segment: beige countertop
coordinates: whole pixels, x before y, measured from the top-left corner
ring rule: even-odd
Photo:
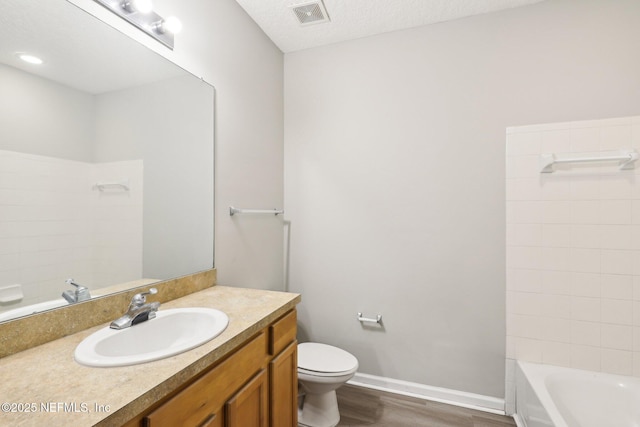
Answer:
[[[291,309],[301,300],[299,294],[219,286],[215,286],[160,305],[160,309],[187,307],[211,307],[225,312],[229,317],[229,325],[223,333],[206,344],[181,354],[157,361],[125,367],[103,368],[85,367],[74,361],[73,354],[76,346],[87,336],[109,324],[101,325],[0,359],[0,426],[90,426],[97,425],[114,426],[124,423],[195,376],[205,368],[228,354],[254,334]]]

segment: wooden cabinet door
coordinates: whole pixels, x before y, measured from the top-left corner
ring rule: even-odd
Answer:
[[[224,422],[223,416],[224,412],[222,408],[221,409],[221,410],[216,413],[212,414],[207,418],[200,424],[199,423],[198,427],[224,427],[224,425],[223,420]]]
[[[269,401],[268,378],[267,370],[263,369],[225,404],[226,427],[268,427],[268,409]]]
[[[297,427],[297,410],[298,406],[297,397],[298,390],[297,371],[297,343],[295,340],[275,358],[269,363],[270,375],[269,384],[270,388],[271,404],[271,427]]]

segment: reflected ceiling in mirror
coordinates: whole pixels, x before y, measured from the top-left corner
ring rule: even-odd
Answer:
[[[68,304],[61,294],[72,287],[64,282],[70,278],[89,288],[92,297],[208,269],[213,266],[213,199],[214,91],[213,87],[65,0],[4,0],[0,5],[0,191],[0,317],[13,317]],[[20,52],[36,56],[44,61],[39,66],[19,59]]]

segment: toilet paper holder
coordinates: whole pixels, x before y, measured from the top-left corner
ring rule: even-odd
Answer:
[[[381,324],[382,320],[382,315],[378,314],[375,319],[373,318],[371,318],[363,317],[363,313],[359,312],[357,314],[358,321],[363,322],[370,322],[374,323]]]

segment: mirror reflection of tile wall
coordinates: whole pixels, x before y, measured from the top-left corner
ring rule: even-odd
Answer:
[[[21,300],[4,302],[1,307],[5,310],[61,297],[61,291],[69,287],[60,279],[73,272],[73,278],[80,284],[86,283],[95,288],[138,279],[142,274],[142,252],[143,164],[142,160],[101,163],[90,163],[0,150],[0,173],[2,177],[0,191],[0,283],[21,286],[20,291],[25,297]],[[110,183],[127,181],[128,189],[120,186],[105,187],[102,191],[96,187],[96,183]]]

